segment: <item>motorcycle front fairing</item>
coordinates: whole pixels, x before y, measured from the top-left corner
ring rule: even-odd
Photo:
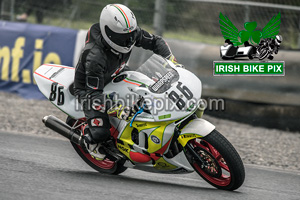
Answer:
[[[144,112],[136,117],[135,121],[156,121],[154,122],[174,120],[182,118],[188,115],[196,109],[201,97],[202,84],[198,77],[186,69],[175,67],[173,63],[157,55],[153,55],[140,67],[135,71],[126,71],[117,76],[115,79],[104,88],[105,93],[115,92],[118,94],[118,98],[125,100],[125,105],[132,105],[133,100],[127,101],[129,96],[136,96],[134,97],[142,96],[145,100],[146,105],[149,112]]]

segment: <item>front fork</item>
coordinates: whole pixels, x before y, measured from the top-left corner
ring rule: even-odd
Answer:
[[[167,154],[165,154],[166,158],[170,158],[174,157],[183,150],[188,151],[193,157],[199,163],[201,167],[202,168],[207,166],[207,162],[196,152],[195,152],[194,148],[190,142],[189,141],[194,139],[203,137],[207,135],[212,132],[215,128],[215,126],[205,120],[198,118],[198,114],[193,114],[179,125],[175,127],[174,134],[174,135],[170,144],[169,150]]]
[[[170,144],[170,147],[168,153],[164,155],[168,158],[170,158],[174,157],[183,150],[186,151],[188,151],[193,157],[193,158],[197,160],[201,167],[202,168],[206,167],[207,166],[207,162],[196,152],[195,151],[191,143],[189,142],[187,142],[185,146],[182,146],[182,144],[178,142],[178,138],[179,138],[181,132],[180,131],[178,127],[176,127],[175,130],[174,135]]]
[[[190,143],[188,142],[185,147],[186,147],[186,150],[193,155],[194,159],[197,160],[200,165],[201,168],[207,167],[208,166],[206,161],[196,152],[195,153],[194,149]]]

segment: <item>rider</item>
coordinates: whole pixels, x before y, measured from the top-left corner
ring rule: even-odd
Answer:
[[[159,55],[170,60],[175,63],[177,63],[175,58],[166,42],[159,36],[153,35],[137,26],[137,21],[132,11],[124,5],[118,4],[108,4],[101,12],[99,22],[91,26],[87,34],[85,42],[85,46],[82,52],[78,63],[76,67],[74,83],[75,94],[82,105],[88,124],[84,130],[84,143],[90,154],[98,159],[102,159],[106,156],[101,148],[100,143],[107,141],[110,135],[110,124],[108,115],[106,111],[109,107],[105,104],[103,90],[104,86],[110,82],[114,76],[124,69],[125,65],[129,58],[133,46],[140,47],[144,49],[150,50]],[[116,109],[117,117],[124,120],[128,120],[133,115],[133,109],[129,107],[124,107],[121,105]]]
[[[274,53],[277,54],[281,44],[282,40],[282,36],[280,35],[276,35],[274,41],[274,45],[273,43],[274,47]]]

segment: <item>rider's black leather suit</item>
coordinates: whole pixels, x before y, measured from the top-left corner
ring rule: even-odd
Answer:
[[[95,143],[106,141],[110,134],[109,130],[110,126],[108,115],[104,112],[97,111],[92,108],[92,104],[95,99],[103,103],[103,87],[113,79],[112,75],[117,71],[123,67],[128,60],[131,52],[125,54],[116,52],[112,49],[107,44],[101,34],[99,23],[92,25],[87,34],[84,48],[82,52],[78,63],[76,67],[75,74],[74,85],[75,93],[82,105],[86,117],[88,121],[90,135]],[[167,58],[172,54],[170,49],[166,42],[161,37],[154,35],[152,35],[138,27],[135,46],[145,48],[143,49],[151,50],[155,53]]]

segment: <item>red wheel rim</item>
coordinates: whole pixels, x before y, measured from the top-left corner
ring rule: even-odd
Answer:
[[[89,153],[85,153],[82,148],[81,146],[77,145],[80,150],[85,157],[95,165],[103,169],[111,169],[115,166],[115,162],[112,161],[108,159],[102,160],[101,161],[99,160],[94,159]]]
[[[210,182],[216,185],[221,186],[226,186],[230,184],[231,180],[231,175],[230,170],[224,159],[220,153],[210,144],[207,142],[202,140],[203,142],[203,144],[198,142],[195,140],[194,140],[190,143],[195,147],[199,147],[209,152],[217,161],[221,168],[222,172],[221,176],[218,178],[213,177],[208,174],[195,162],[193,164],[194,168],[206,179]]]

